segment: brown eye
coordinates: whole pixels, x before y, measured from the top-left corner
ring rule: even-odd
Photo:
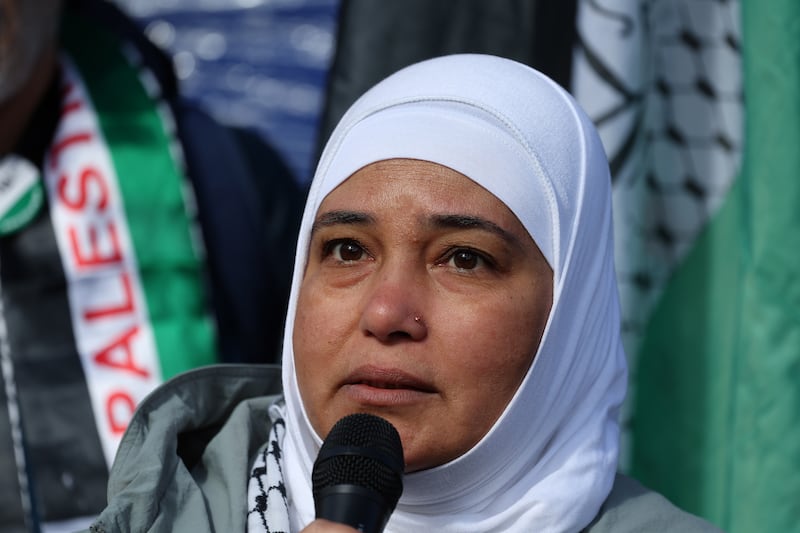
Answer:
[[[471,270],[477,268],[480,258],[477,254],[468,250],[459,250],[452,255],[451,261],[456,268],[460,270]]]
[[[357,261],[363,258],[365,252],[363,248],[354,241],[344,241],[335,244],[332,249],[332,255],[337,259],[344,262],[348,262]]]

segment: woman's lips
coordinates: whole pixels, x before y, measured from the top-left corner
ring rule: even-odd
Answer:
[[[391,368],[384,368],[372,366],[365,366],[359,368],[345,379],[341,386],[341,390],[353,400],[359,403],[371,405],[396,405],[414,403],[428,396],[437,392],[433,385],[402,370]]]

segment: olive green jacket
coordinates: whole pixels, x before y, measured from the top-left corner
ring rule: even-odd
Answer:
[[[247,516],[247,488],[253,462],[260,446],[267,441],[269,429],[268,407],[280,397],[281,375],[279,367],[267,365],[216,365],[186,372],[164,384],[145,399],[135,414],[121,443],[110,475],[108,490],[109,504],[90,528],[93,533],[128,532],[245,532]],[[590,533],[661,532],[672,531],[684,533],[719,532],[713,526],[676,508],[660,495],[646,489],[632,479],[618,475],[611,493],[594,521],[585,531]]]

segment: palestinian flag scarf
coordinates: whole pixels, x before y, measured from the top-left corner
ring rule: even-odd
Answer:
[[[16,195],[2,203],[10,220],[0,238],[0,356],[3,381],[0,390],[0,464],[9,475],[0,483],[0,525],[22,516],[26,523],[57,521],[96,514],[104,505],[107,476],[118,442],[137,403],[164,379],[192,367],[213,362],[214,334],[204,292],[199,236],[191,209],[191,196],[173,119],[155,78],[144,66],[134,48],[78,18],[68,19],[63,32],[66,52],[62,55],[58,123],[35,179],[31,179],[31,165],[14,161],[7,174],[23,173]],[[19,494],[19,505],[8,505]]]

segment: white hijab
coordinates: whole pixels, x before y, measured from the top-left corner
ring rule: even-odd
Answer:
[[[284,341],[283,368],[287,429],[284,453],[293,531],[312,521],[314,514],[310,475],[321,441],[309,423],[296,383],[292,336],[297,298],[308,250],[311,226],[323,198],[358,169],[375,161],[393,158],[413,158],[445,165],[471,178],[505,203],[525,226],[554,270],[554,297],[550,316],[535,361],[511,402],[486,436],[466,454],[448,464],[405,476],[403,495],[388,524],[386,532],[579,531],[593,519],[611,489],[617,465],[619,432],[618,413],[626,391],[626,365],[619,334],[619,307],[613,260],[610,178],[606,157],[592,123],[567,93],[538,71],[509,60],[483,55],[454,55],[417,63],[387,78],[361,97],[344,116],[326,146],[311,187],[300,231]]]

